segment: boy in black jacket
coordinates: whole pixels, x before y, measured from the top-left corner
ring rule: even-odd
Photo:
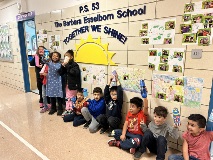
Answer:
[[[106,104],[106,114],[102,114],[97,117],[97,120],[100,124],[102,128],[100,131],[100,134],[102,134],[109,129],[109,135],[107,136],[111,136],[112,129],[113,130],[119,128],[119,126],[121,122],[121,113],[123,102],[123,91],[117,75],[115,75],[116,83],[117,81],[117,86],[113,86],[110,88],[109,88],[114,76],[111,76],[108,83],[105,88],[104,91],[104,96]]]

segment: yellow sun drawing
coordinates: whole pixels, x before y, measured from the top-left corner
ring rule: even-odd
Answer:
[[[101,39],[100,37],[96,40],[93,39],[91,34],[89,34],[87,40],[85,40],[81,39],[80,44],[75,44],[76,48],[75,55],[75,61],[78,62],[94,64],[111,65],[116,65],[112,60],[112,58],[115,53],[111,52],[108,51],[108,45],[110,44],[103,44],[101,43]]]

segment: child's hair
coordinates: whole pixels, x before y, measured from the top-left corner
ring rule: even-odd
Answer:
[[[43,46],[38,46],[37,51],[36,49],[36,54],[39,55],[39,49],[40,47],[44,49],[47,49]]]
[[[143,106],[143,100],[141,98],[137,97],[132,97],[134,98],[130,99],[130,103],[134,104],[138,107],[136,108],[142,108]]]
[[[55,51],[53,53],[52,51],[49,55],[49,56],[52,61],[52,57],[54,53],[58,54],[59,60],[58,60],[59,62],[61,58],[61,54],[59,52]]]
[[[166,118],[168,114],[168,111],[165,107],[161,106],[157,106],[159,107],[155,107],[154,112],[154,114],[158,115],[156,116],[161,116],[165,118]]]
[[[67,53],[71,56],[73,57],[73,62],[74,60],[74,54],[73,50],[69,50],[65,53]]]
[[[197,123],[200,129],[201,128],[205,128],[206,126],[206,118],[203,116],[199,114],[192,114],[187,118],[190,120],[197,122]]]
[[[78,88],[77,91],[77,93],[83,93],[83,88]]]
[[[117,86],[112,86],[109,90],[110,92],[117,91]]]
[[[96,87],[93,89],[93,93],[98,93],[102,94],[102,89],[100,87]]]

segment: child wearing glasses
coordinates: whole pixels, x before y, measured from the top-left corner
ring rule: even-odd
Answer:
[[[102,134],[106,132],[108,129],[109,133],[108,135],[110,138],[112,130],[117,129],[118,129],[121,122],[121,113],[123,101],[123,91],[120,82],[119,82],[117,74],[116,75],[112,75],[109,79],[109,81],[104,90],[104,97],[106,104],[106,114],[102,114],[97,117],[97,121],[98,121],[102,128],[100,131],[100,134]],[[111,82],[112,82],[114,78],[115,78],[117,86],[112,86],[110,89]]]

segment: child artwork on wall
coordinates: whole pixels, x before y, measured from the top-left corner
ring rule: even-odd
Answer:
[[[144,79],[145,70],[136,68],[119,67],[112,67],[112,70],[116,70],[117,74],[118,74],[118,78],[121,84],[123,89],[129,91],[140,93],[141,90],[140,85],[140,80],[143,79]]]
[[[60,35],[49,35],[49,48],[55,51],[59,50],[61,48],[60,45]]]
[[[104,66],[94,65],[88,65],[84,64],[81,66],[82,74],[82,82],[89,83],[87,84],[100,85],[105,85],[106,81],[105,76],[105,72],[106,70]]]
[[[41,30],[38,30],[36,34],[37,34],[37,43],[46,43],[47,41],[47,30],[43,29],[39,29]]]
[[[176,72],[183,73],[184,69],[184,62],[185,52],[184,48],[153,48],[149,49],[148,57],[149,69],[154,70],[161,71]]]
[[[151,44],[174,44],[175,31],[176,19],[174,18],[172,19],[168,19],[151,21],[143,22],[141,25],[141,30],[139,30],[139,35],[141,38],[141,43],[142,45]]]
[[[11,42],[9,34],[9,26],[5,25],[4,26],[0,26],[0,60],[2,61],[6,61],[13,62],[14,59],[13,58],[11,44]]]
[[[181,76],[168,75],[158,74],[153,74],[152,80],[152,96],[153,98],[157,98],[162,100],[172,102],[179,103],[186,106],[193,107],[199,107],[200,105],[202,96],[203,80],[202,78],[189,77]]]
[[[206,0],[197,2],[191,3],[189,3],[185,4],[184,12],[185,12],[182,19],[183,24],[180,25],[181,31],[182,35],[183,33],[182,44],[184,45],[195,44],[199,46],[208,46],[213,43],[212,42],[213,35],[212,31],[213,25],[213,1],[211,0]]]

